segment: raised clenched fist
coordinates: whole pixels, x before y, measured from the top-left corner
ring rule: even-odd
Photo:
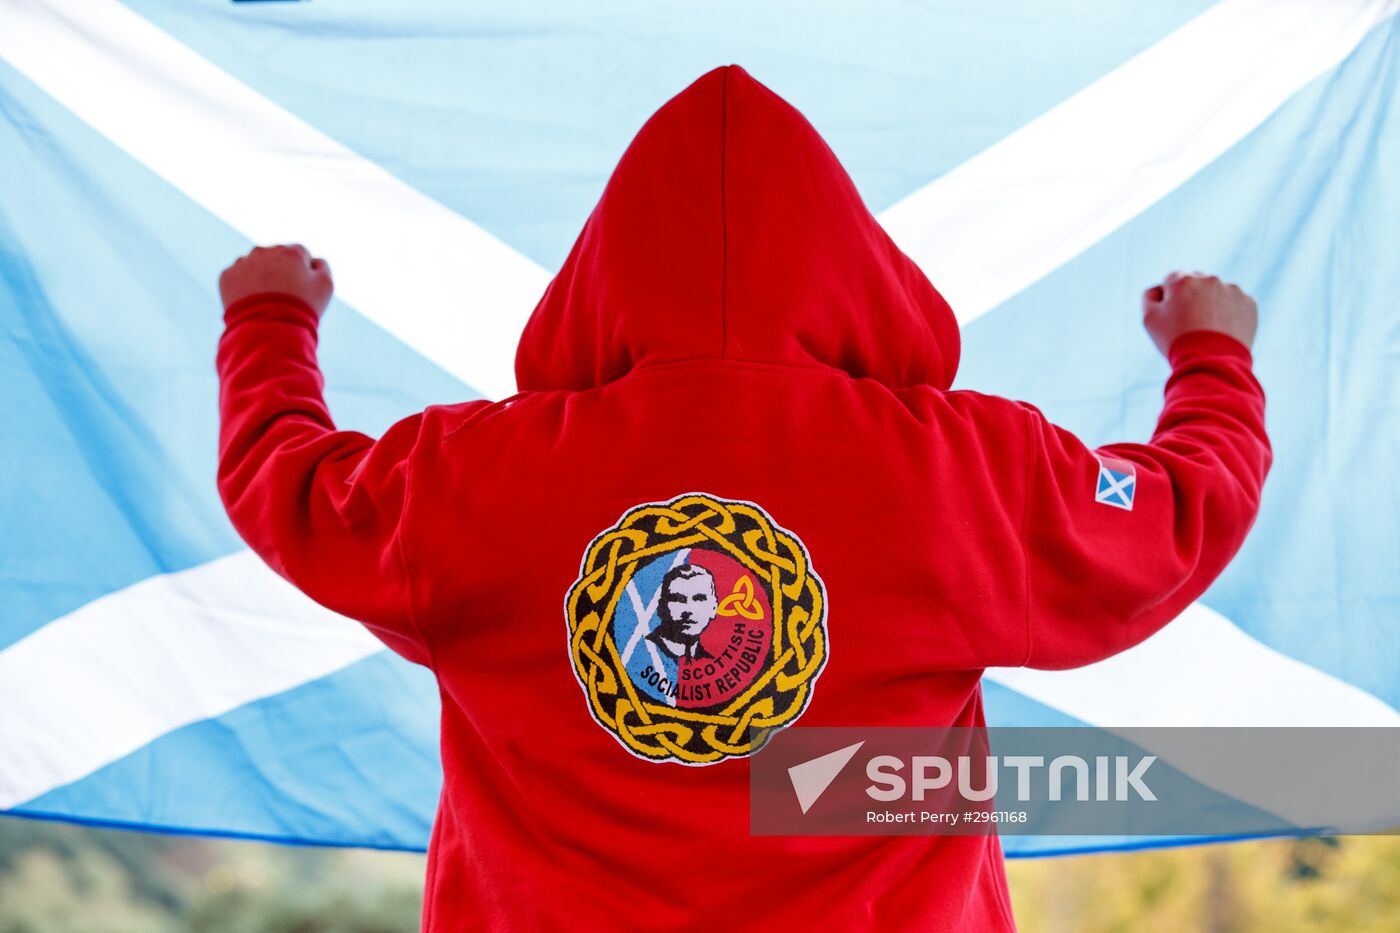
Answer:
[[[238,259],[221,273],[218,283],[225,309],[243,297],[264,292],[273,292],[292,295],[303,299],[315,310],[318,318],[323,314],[333,293],[333,283],[329,267],[325,260],[313,257],[305,247],[295,244],[253,248],[247,255]]]
[[[1176,338],[1190,331],[1209,330],[1221,332],[1236,338],[1248,348],[1252,348],[1258,322],[1257,307],[1255,300],[1237,286],[1199,272],[1187,273],[1173,271],[1159,284],[1147,289],[1143,296],[1143,324],[1164,356]]]

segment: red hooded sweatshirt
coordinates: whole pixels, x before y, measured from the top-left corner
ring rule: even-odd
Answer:
[[[1140,643],[1200,595],[1238,550],[1254,518],[1271,456],[1249,350],[1220,332],[1189,332],[1171,346],[1164,406],[1152,441],[1090,449],[1025,403],[949,387],[959,358],[959,330],[948,304],[877,224],[828,146],[797,111],[736,66],[712,70],[660,109],[640,130],[522,334],[516,358],[516,396],[432,406],[395,424],[379,439],[336,428],[323,400],[315,312],[295,297],[262,293],[228,307],[216,364],[221,380],[219,489],[235,528],[269,565],[319,603],[362,622],[397,653],[434,670],[441,688],[443,786],[429,849],[425,930],[1013,929],[1001,852],[996,836],[751,837],[748,823],[749,735],[765,726],[983,725],[979,677],[986,666],[1076,667]]]

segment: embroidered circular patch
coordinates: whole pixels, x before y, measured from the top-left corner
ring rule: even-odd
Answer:
[[[800,538],[778,525],[758,504],[696,492],[634,507],[590,543],[581,560],[579,576],[566,595],[565,610],[573,666],[594,718],[631,752],[650,761],[704,765],[757,752],[773,730],[793,722],[805,709],[827,657],[825,588]]]

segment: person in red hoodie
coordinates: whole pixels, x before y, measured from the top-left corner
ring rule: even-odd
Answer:
[[[328,267],[299,246],[254,249],[221,276],[226,328],[219,344],[219,490],[235,529],[273,569],[322,605],[361,622],[401,656],[433,669],[440,685],[443,786],[429,846],[425,930],[514,929],[1015,929],[997,836],[757,836],[749,834],[748,782],[755,737],[785,726],[983,726],[980,674],[989,666],[1077,667],[1145,640],[1204,592],[1244,541],[1271,461],[1262,390],[1252,373],[1253,300],[1212,276],[1171,274],[1143,295],[1145,326],[1170,363],[1164,406],[1151,441],[1090,448],[1026,403],[950,387],[960,355],[958,323],[945,300],[875,221],[827,144],[795,109],[735,65],[710,71],[652,115],[631,144],[518,341],[515,396],[433,405],[394,424],[378,439],[334,426],[316,359],[318,321],[333,292]]]

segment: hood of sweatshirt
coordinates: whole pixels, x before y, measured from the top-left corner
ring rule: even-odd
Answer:
[[[669,101],[644,124],[622,157],[568,256],[527,323],[516,351],[516,376],[519,390],[585,390],[617,379],[640,365],[706,358],[828,367],[895,386],[924,383],[946,390],[954,377],[961,346],[952,309],[915,264],[897,248],[867,208],[829,146],[799,112],[737,65],[710,71]]]

